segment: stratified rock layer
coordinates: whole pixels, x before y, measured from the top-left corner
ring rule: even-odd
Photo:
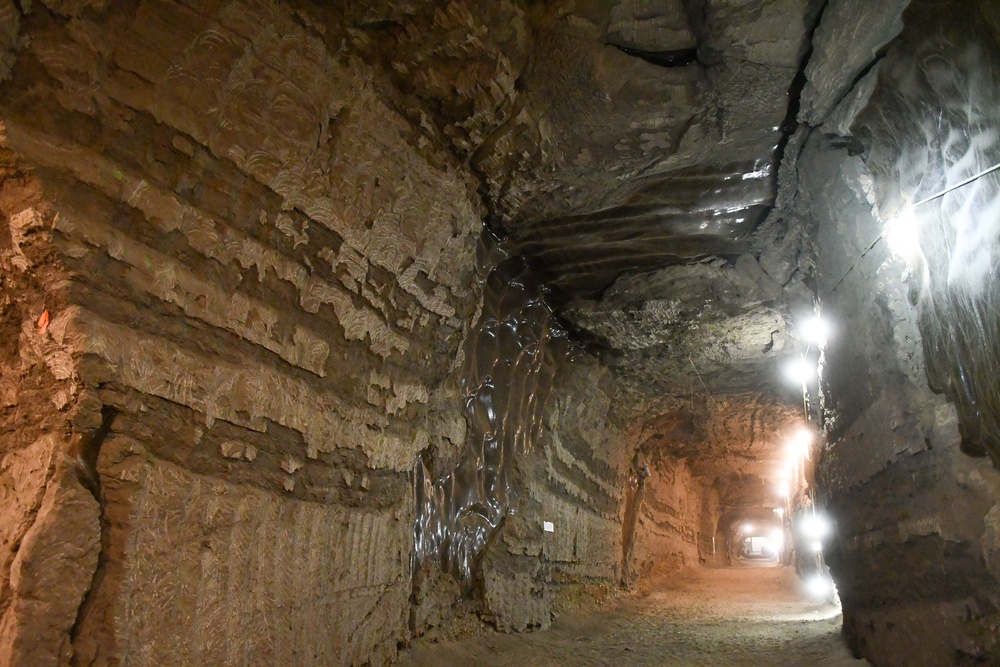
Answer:
[[[997,457],[997,173],[920,206],[917,257],[896,257],[883,225],[902,208],[998,163],[995,107],[1000,16],[992,3],[777,0],[344,3],[161,0],[0,2],[0,539],[0,664],[386,664],[409,637],[442,628],[470,609],[503,632],[547,627],[561,600],[582,586],[635,585],[679,566],[726,561],[742,517],[773,519],[781,504],[781,440],[809,418],[824,430],[819,502],[838,520],[837,539],[825,552],[844,602],[846,634],[854,649],[880,664],[914,664],[911,639],[928,664],[995,660],[999,526],[996,471],[961,452]],[[817,308],[840,323],[826,346],[807,343],[796,325]],[[781,386],[782,364],[798,356],[820,364],[821,378]],[[813,479],[803,464],[787,507],[808,507]],[[479,247],[484,221],[511,257]]]
[[[422,143],[411,126],[382,100],[361,60],[338,57],[325,27],[290,8],[260,3],[197,4],[143,1],[130,13],[59,5],[18,16],[24,40],[0,42],[4,65],[15,42],[19,54],[5,86],[0,139],[13,164],[3,172],[4,286],[4,346],[1,394],[18,439],[4,449],[3,490],[23,502],[2,535],[16,555],[3,565],[2,653],[10,664],[106,663],[141,665],[271,662],[286,664],[380,664],[389,661],[406,633],[414,514],[409,475],[417,453],[432,447],[449,457],[464,437],[453,367],[477,300],[472,260],[481,226],[469,179],[445,152]],[[45,453],[30,438],[70,430],[86,439],[101,425],[102,410],[113,417],[113,434],[82,455],[84,485],[70,473],[71,444],[51,437]],[[41,239],[51,255],[37,257]]]

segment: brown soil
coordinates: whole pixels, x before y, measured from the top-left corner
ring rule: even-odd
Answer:
[[[488,634],[457,641],[434,644],[420,640],[400,655],[399,665],[407,667],[447,665],[534,666],[674,665],[719,667],[726,665],[837,667],[868,665],[866,661],[853,659],[841,641],[839,609],[833,605],[810,602],[799,593],[798,579],[790,568],[741,566],[727,569],[697,569],[661,583],[644,596],[626,598],[609,609],[570,613],[556,620],[549,631],[517,635]]]

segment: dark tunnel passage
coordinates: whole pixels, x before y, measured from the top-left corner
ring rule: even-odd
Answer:
[[[0,667],[231,665],[826,665],[1000,665],[1000,4],[991,0],[371,0],[0,0]]]

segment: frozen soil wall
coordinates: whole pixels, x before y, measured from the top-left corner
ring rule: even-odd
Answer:
[[[880,665],[973,664],[997,660],[1000,564],[998,352],[998,171],[940,197],[934,195],[1000,161],[997,111],[1000,15],[990,2],[813,0],[673,2],[513,3],[368,3],[0,0],[0,664],[385,664],[409,637],[450,624],[467,610],[504,632],[547,627],[560,598],[588,586],[627,586],[682,565],[713,561],[726,526],[748,511],[774,513],[779,435],[805,412],[820,419],[827,440],[817,478],[819,502],[838,522],[827,556],[844,604],[844,632],[854,651]],[[781,364],[799,353],[793,321],[814,305],[839,326],[820,356],[821,378],[801,407],[798,389],[776,388]],[[885,225],[919,201],[907,251],[891,244]],[[507,237],[494,246],[483,221]]]
[[[265,3],[37,3],[33,6],[0,1],[0,263],[2,267],[0,405],[4,416],[0,492],[5,509],[0,526],[0,664],[383,664],[393,659],[399,642],[448,616],[448,608],[467,597],[466,583],[442,573],[413,586],[415,465],[439,478],[460,463],[471,426],[462,393],[470,335],[485,309],[476,256],[485,210],[469,171],[453,155],[475,147],[452,136],[457,148],[397,108],[399,93],[377,64],[342,49],[349,36],[359,54],[375,47],[320,9]],[[568,364],[554,401],[536,401],[547,434],[515,470],[517,496],[502,532],[474,562],[482,616],[504,631],[547,626],[556,592],[577,584],[618,584],[622,576],[622,503],[634,448],[610,415],[616,387],[609,373],[582,355]],[[701,505],[680,506],[658,495],[656,508],[688,526]],[[487,105],[468,130],[475,142],[503,115]],[[472,13],[423,17],[438,27],[486,19]],[[514,376],[509,410],[535,401],[534,390],[519,393]],[[481,361],[506,364],[506,348]]]
[[[886,8],[885,20],[867,31],[873,53],[854,81],[840,89],[841,100],[824,115],[808,102],[803,108],[812,133],[798,159],[796,216],[814,231],[817,293],[822,310],[839,327],[823,354],[822,383],[829,447],[820,468],[821,502],[838,524],[828,557],[844,606],[844,633],[854,650],[878,665],[984,664],[997,660],[996,510],[1000,478],[984,455],[993,454],[996,390],[996,261],[987,257],[996,251],[997,178],[990,176],[915,208],[916,218],[894,223],[905,209],[997,162],[996,121],[998,15],[992,3],[901,3]],[[852,25],[861,20],[847,3],[830,3],[815,37],[813,76],[856,41]],[[807,101],[818,99],[818,90],[806,87]]]
[[[469,180],[441,151],[419,143],[409,125],[380,99],[365,64],[336,55],[337,46],[290,9],[267,4],[137,3],[111,14],[101,5],[58,3],[23,14],[6,1],[2,13],[14,21],[16,64],[3,85],[2,252],[4,267],[2,386],[4,421],[2,484],[4,506],[0,650],[2,664],[91,664],[382,663],[393,655],[407,628],[413,525],[411,468],[419,450],[455,450],[465,431],[452,370],[476,304],[473,256],[482,223]]]

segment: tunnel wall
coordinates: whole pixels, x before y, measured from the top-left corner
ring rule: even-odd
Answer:
[[[623,579],[622,512],[633,443],[612,407],[620,398],[614,377],[591,357],[577,353],[553,384],[554,359],[546,358],[536,386],[506,347],[484,352],[475,336],[512,337],[523,353],[547,326],[547,315],[490,332],[489,272],[503,261],[477,245],[483,213],[475,182],[454,156],[468,156],[504,116],[502,92],[452,88],[452,74],[435,83],[433,69],[476,60],[499,84],[513,85],[512,69],[486,38],[428,53],[417,48],[422,39],[491,18],[454,2],[449,13],[370,5],[347,18],[310,6],[239,3],[134,2],[114,13],[107,3],[37,3],[32,10],[0,0],[0,145],[3,223],[4,333],[1,394],[17,429],[0,451],[0,493],[18,508],[0,527],[13,558],[0,562],[0,665],[122,662],[129,664],[383,664],[394,657],[399,642],[449,619],[451,608],[478,596],[476,611],[503,631],[546,627],[559,601],[581,590],[611,589]],[[445,484],[464,463],[469,445],[486,457],[500,421],[514,443],[538,426],[528,413],[542,415],[540,434],[512,460],[509,497],[468,556],[470,580],[413,562],[422,483]],[[415,57],[405,45],[430,58],[423,93],[473,102],[461,135],[440,136],[378,59]],[[469,405],[471,377],[506,394],[484,428]],[[386,45],[338,22],[379,28],[384,20],[427,24]],[[651,520],[694,525],[657,481]],[[690,551],[689,534],[670,530],[655,537],[657,548]],[[525,276],[502,274],[514,294]],[[493,377],[505,363],[518,367],[510,378]],[[491,314],[505,327],[507,311]]]
[[[702,560],[708,561],[712,555],[706,552],[706,543],[710,545],[714,535],[714,525],[718,518],[718,493],[694,474],[686,461],[667,456],[654,456],[647,458],[649,474],[644,483],[643,497],[637,514],[634,545],[628,565],[631,580],[640,582],[675,572],[685,567],[697,566]]]
[[[683,460],[655,449],[652,454],[640,453],[638,434],[643,423],[630,421],[631,410],[626,408],[619,379],[593,357],[579,353],[568,360],[555,379],[544,429],[536,450],[516,462],[517,502],[483,557],[482,570],[486,618],[501,630],[510,631],[548,627],[554,615],[567,604],[579,603],[585,597],[602,597],[623,585],[641,587],[657,577],[673,573],[707,559],[719,510],[718,493]],[[544,522],[552,522],[553,532],[544,531]]]
[[[107,3],[37,3],[28,15],[7,0],[0,3],[2,189],[4,298],[0,394],[16,433],[3,432],[0,496],[18,503],[0,527],[3,542],[15,551],[0,563],[0,665],[99,664],[382,664],[406,635],[413,535],[412,466],[419,451],[452,462],[465,436],[456,371],[479,298],[473,268],[481,215],[470,179],[382,100],[367,65],[338,54],[339,39],[307,14],[265,3],[130,2],[127,11],[105,12]]]
[[[68,332],[66,270],[57,259],[49,232],[56,215],[46,201],[40,185],[25,164],[0,147],[0,508],[0,664],[11,664],[30,656],[40,664],[57,664],[70,656],[69,635],[97,564],[100,542],[99,505],[91,477],[80,473],[80,457],[90,455],[79,441],[66,437],[70,428],[94,429],[100,426],[101,417],[96,396],[80,387]]]
[[[810,213],[820,226],[819,290],[825,315],[835,322],[851,322],[827,346],[823,376],[829,447],[819,464],[820,507],[834,519],[837,529],[825,555],[833,571],[844,608],[845,633],[853,648],[877,665],[952,664],[956,650],[971,656],[983,649],[976,623],[989,616],[996,582],[987,573],[979,540],[985,538],[983,518],[997,500],[998,475],[984,458],[973,459],[962,453],[956,410],[943,396],[932,393],[927,385],[916,308],[909,302],[901,263],[876,247],[833,292],[832,287],[882,227],[863,198],[861,161],[838,149],[817,149],[800,163],[801,177],[827,184],[811,201]]]
[[[499,628],[506,631],[548,627],[559,604],[582,590],[617,586],[621,577],[622,511],[626,472],[633,452],[613,412],[616,383],[610,373],[588,357],[578,356],[561,372],[553,388],[553,401],[547,413],[545,435],[532,455],[519,460],[517,474],[519,494],[517,506],[507,518],[502,532],[485,554],[483,562],[484,593],[488,618]],[[552,532],[544,531],[544,522],[552,523]]]
[[[822,398],[828,445],[819,469],[820,504],[837,524],[826,555],[844,604],[844,633],[853,650],[877,665],[990,664],[996,660],[997,597],[995,519],[1000,477],[989,461],[962,453],[983,453],[988,441],[968,438],[970,433],[988,435],[996,387],[994,368],[996,310],[977,301],[947,270],[962,249],[964,232],[983,231],[974,247],[986,254],[985,291],[994,295],[996,237],[987,231],[995,221],[996,180],[987,180],[921,210],[921,229],[907,228],[903,233],[920,241],[921,256],[905,258],[889,246],[885,226],[909,196],[911,203],[996,162],[995,126],[997,15],[990,3],[899,2],[869,17],[849,9],[850,3],[830,3],[817,34],[807,74],[820,84],[805,90],[802,117],[812,126],[809,140],[797,161],[797,215],[815,234],[817,296],[823,313],[838,327],[823,355]],[[841,55],[856,46],[858,21],[866,24],[871,56],[864,62],[845,62]],[[975,257],[968,255],[960,272],[976,269]],[[958,384],[964,372],[975,386]]]

